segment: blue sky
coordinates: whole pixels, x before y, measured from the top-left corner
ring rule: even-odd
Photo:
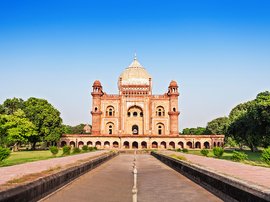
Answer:
[[[233,107],[239,103],[252,99],[261,91],[270,90],[270,1],[256,0],[252,1],[246,0],[206,0],[202,1],[196,0],[177,1],[170,0],[126,1],[87,1],[79,0],[73,1],[43,0],[37,1],[23,0],[19,1],[3,0],[0,3],[0,102],[2,103],[6,98],[19,97],[26,99],[31,96],[45,98],[60,110],[64,123],[73,125],[81,123],[91,122],[90,112],[91,102],[91,87],[94,80],[99,79],[107,93],[118,93],[117,86],[117,79],[120,74],[131,62],[136,51],[139,60],[152,76],[154,86],[153,93],[158,94],[166,92],[169,82],[173,79],[178,81],[180,89],[179,107],[181,111],[180,120],[180,128],[204,126],[214,118],[227,115]]]

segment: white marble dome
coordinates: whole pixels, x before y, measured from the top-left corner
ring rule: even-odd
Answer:
[[[150,85],[149,80],[151,77],[144,67],[139,63],[136,57],[135,57],[133,61],[129,66],[129,67],[125,69],[122,73],[119,78],[119,82],[121,78],[122,80],[121,84],[124,85]]]

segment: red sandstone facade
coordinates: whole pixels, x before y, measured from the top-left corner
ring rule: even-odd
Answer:
[[[178,98],[179,96],[178,85],[176,81],[171,81],[168,88],[167,92],[162,95],[152,95],[152,78],[135,58],[131,65],[123,71],[118,80],[119,94],[115,95],[108,94],[104,92],[100,81],[94,81],[92,91],[92,135],[63,135],[61,139],[61,145],[68,144],[72,146],[77,146],[81,147],[83,145],[96,146],[99,148],[116,148],[120,149],[139,148],[137,149],[146,148],[150,149],[155,148],[210,148],[214,146],[223,146],[224,135],[205,135],[201,136],[193,135],[179,135],[179,124],[178,122],[180,113],[178,109]]]

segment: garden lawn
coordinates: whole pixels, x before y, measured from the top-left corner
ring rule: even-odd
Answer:
[[[252,152],[248,150],[244,150],[240,152],[244,152],[246,155],[247,153],[248,159],[240,162],[243,163],[257,166],[270,167],[270,165],[269,165],[265,163],[261,160],[261,151],[256,152]],[[231,150],[224,150],[223,156],[219,159],[231,160],[232,162],[231,158],[233,154],[233,151]],[[188,154],[191,154],[198,155],[202,156],[202,153],[201,155],[200,150],[188,150]],[[214,157],[212,150],[209,150],[208,158],[209,157]]]
[[[41,160],[43,160],[51,158],[55,158],[48,149],[44,151],[25,151],[11,152],[10,156],[6,159],[4,161],[0,162],[0,167],[7,166],[8,166],[30,162]],[[58,157],[62,155],[62,150],[59,150],[58,154],[55,156]]]

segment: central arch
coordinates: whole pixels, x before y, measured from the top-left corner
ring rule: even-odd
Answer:
[[[126,134],[138,135],[142,135],[144,132],[144,117],[143,110],[140,106],[134,105],[128,108],[125,122]]]
[[[138,149],[138,141],[137,143],[136,141],[132,143],[132,149]]]

